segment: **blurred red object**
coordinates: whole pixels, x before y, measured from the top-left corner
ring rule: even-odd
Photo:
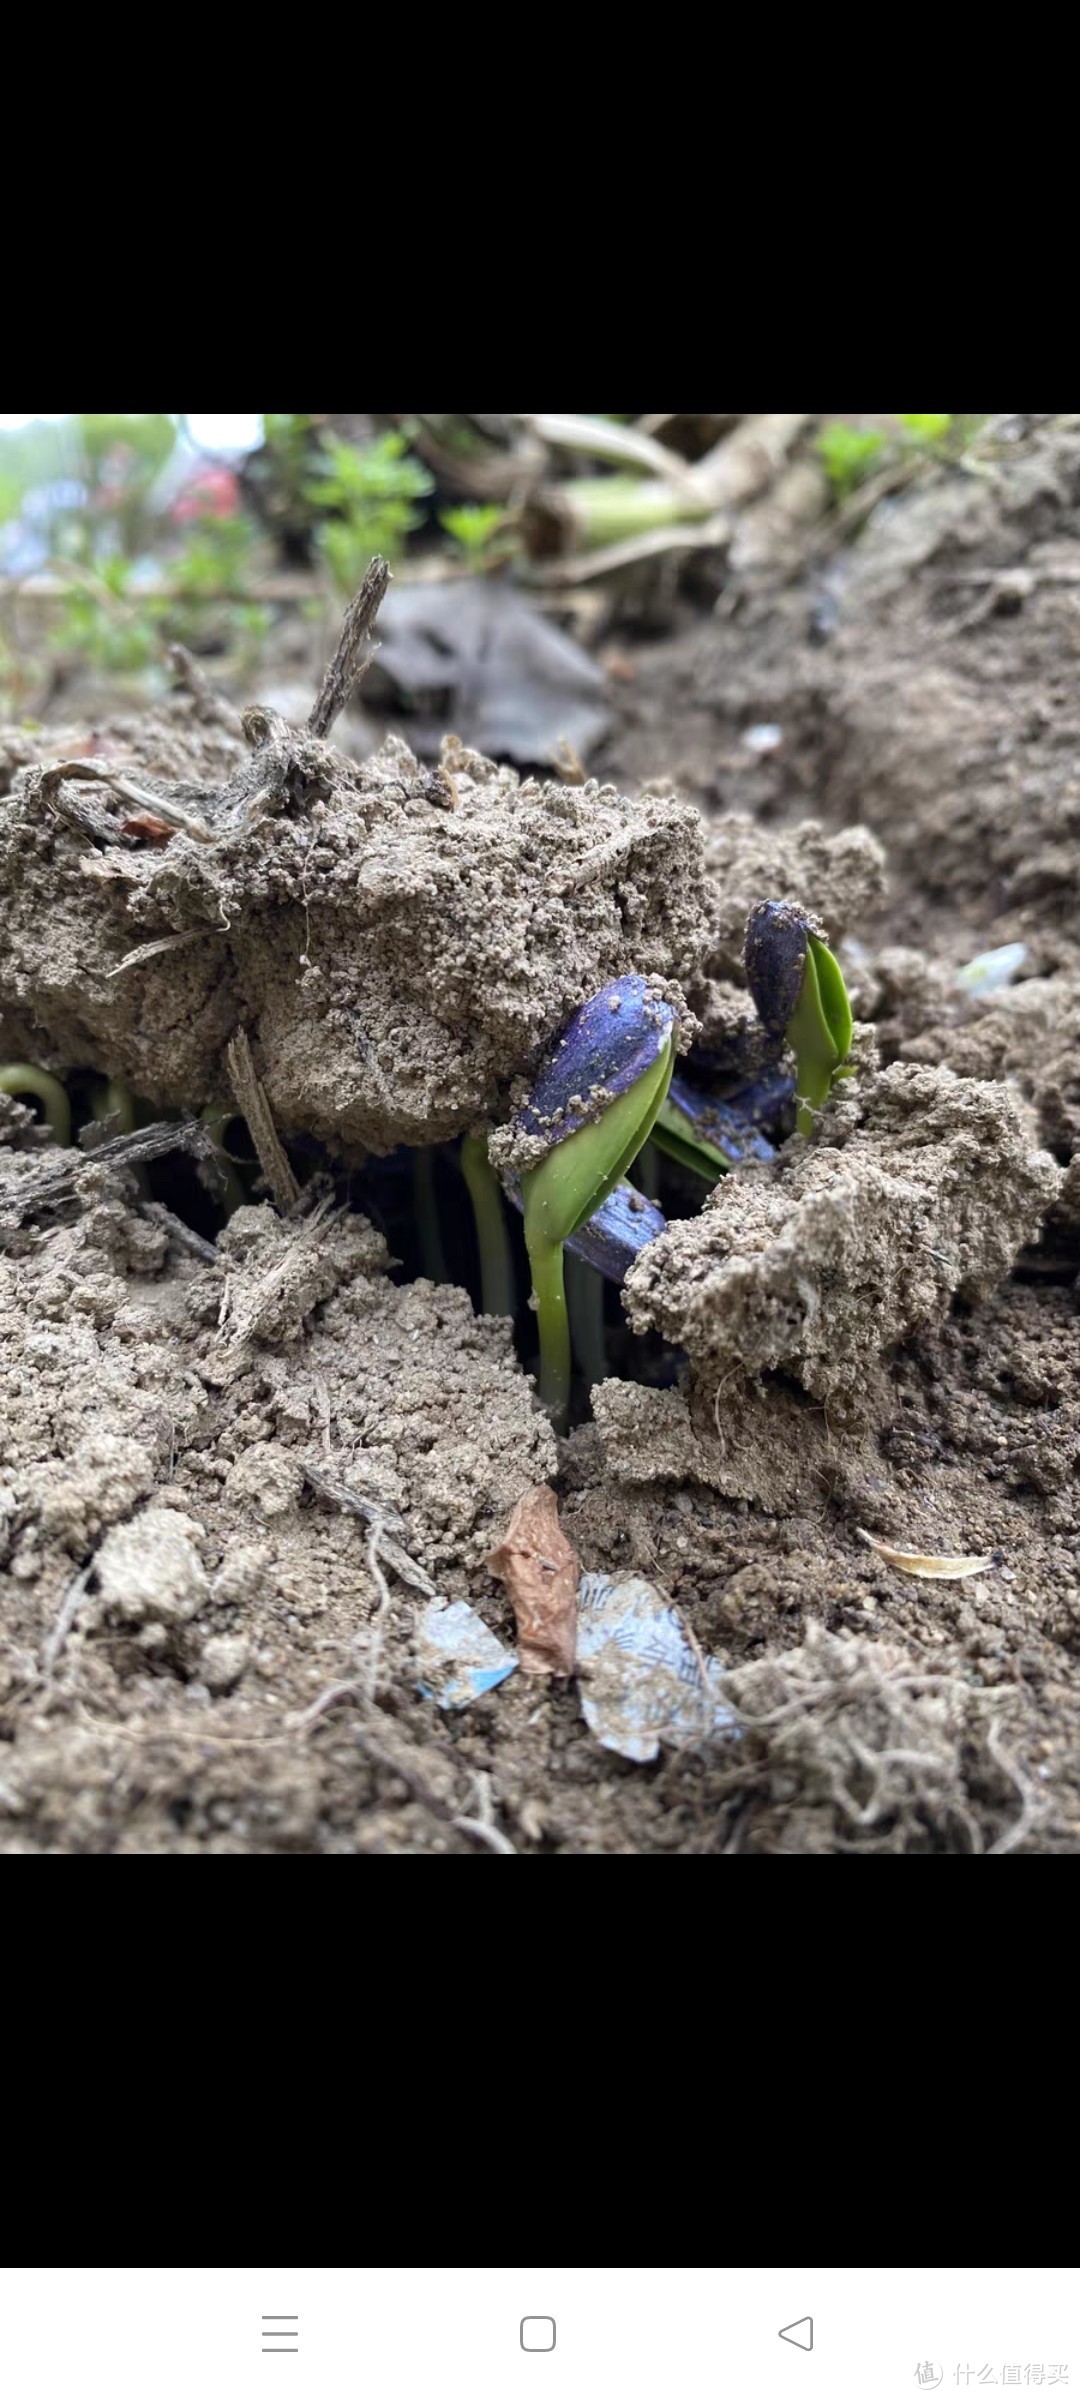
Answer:
[[[241,504],[239,483],[234,473],[226,467],[208,466],[198,470],[184,486],[169,510],[170,518],[177,523],[191,522],[203,518],[225,518],[237,513]]]

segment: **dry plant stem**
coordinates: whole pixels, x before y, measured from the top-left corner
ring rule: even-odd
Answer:
[[[195,712],[203,722],[216,725],[236,735],[242,730],[240,712],[215,687],[191,654],[182,644],[174,643],[167,647],[168,662],[177,680],[189,693],[195,704]]]
[[[392,1511],[328,1476],[320,1469],[305,1461],[302,1469],[306,1480],[316,1492],[351,1514],[360,1516],[370,1525],[378,1522],[380,1529],[379,1549],[382,1560],[407,1584],[427,1598],[436,1599],[440,1597],[437,1587],[427,1573],[390,1536],[389,1529],[404,1530],[401,1520]]]
[[[92,1561],[76,1575],[67,1590],[61,1607],[42,1652],[42,1672],[46,1679],[52,1675],[77,1618],[92,1573]]]
[[[152,1200],[143,1200],[140,1204],[140,1214],[166,1232],[173,1243],[208,1265],[217,1266],[221,1263],[216,1247],[178,1217],[163,1203]]]
[[[41,798],[47,804],[52,800],[56,786],[64,780],[90,781],[105,785],[138,810],[148,811],[193,839],[203,843],[210,843],[215,838],[204,821],[156,792],[133,782],[129,776],[94,760],[86,758],[56,762],[41,774]]]
[[[118,965],[106,971],[104,979],[109,980],[125,972],[132,967],[146,962],[153,958],[196,940],[205,938],[205,929],[194,929],[189,931],[167,935],[144,943],[127,953]]]
[[[372,662],[377,646],[366,647],[390,579],[387,562],[378,556],[372,560],[361,586],[346,611],[337,649],[325,672],[318,696],[308,721],[308,731],[324,740]]]
[[[41,1208],[51,1208],[69,1199],[85,1179],[99,1176],[102,1168],[131,1167],[150,1162],[181,1148],[211,1162],[217,1157],[211,1138],[199,1120],[185,1122],[157,1124],[106,1140],[89,1153],[70,1152],[21,1182],[16,1192],[5,1196],[5,1212],[20,1223]]]
[[[259,1161],[275,1202],[282,1214],[290,1214],[300,1200],[300,1188],[279,1140],[264,1090],[255,1070],[248,1035],[242,1027],[229,1043],[226,1054],[229,1074],[240,1112],[246,1120]]]
[[[539,439],[552,446],[567,448],[579,454],[597,457],[623,466],[640,467],[652,476],[660,476],[679,486],[688,486],[692,497],[694,490],[686,460],[638,428],[575,415],[549,414],[524,417],[523,422]]]

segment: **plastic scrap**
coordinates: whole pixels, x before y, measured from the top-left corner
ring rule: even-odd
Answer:
[[[721,1668],[692,1647],[678,1616],[657,1589],[638,1577],[617,1581],[601,1574],[585,1574],[580,1583],[577,1651],[585,1722],[604,1747],[634,1762],[646,1763],[656,1758],[662,1743],[683,1748],[732,1730],[736,1720],[720,1695]]]
[[[461,1709],[503,1682],[513,1671],[518,1662],[466,1601],[447,1602],[440,1599],[431,1602],[419,1620],[415,1658],[419,1691],[445,1709]]]
[[[979,998],[989,997],[1010,985],[1026,963],[1029,953],[1028,944],[1017,942],[984,952],[957,971],[955,980],[958,987]]]

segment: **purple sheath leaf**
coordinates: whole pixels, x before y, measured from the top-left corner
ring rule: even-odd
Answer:
[[[609,1281],[620,1286],[639,1252],[667,1228],[667,1221],[659,1207],[624,1179],[583,1226],[566,1240],[565,1248],[599,1271]],[[521,1213],[522,1209],[521,1190],[516,1180],[505,1185],[507,1196]]]
[[[748,920],[744,957],[749,989],[761,1021],[778,1050],[781,1045],[801,993],[809,934],[823,932],[816,921],[794,903],[768,900],[753,909]]]
[[[631,975],[608,984],[575,1013],[549,1052],[516,1122],[519,1132],[544,1137],[552,1148],[598,1118],[612,1101],[631,1088],[658,1059],[674,1025],[675,1013],[641,976]]]
[[[768,1133],[776,1133],[784,1113],[793,1100],[794,1088],[791,1077],[774,1072],[720,1099],[679,1075],[673,1075],[667,1102],[686,1118],[689,1130],[716,1148],[734,1167],[752,1160],[767,1161],[775,1155],[775,1142]]]

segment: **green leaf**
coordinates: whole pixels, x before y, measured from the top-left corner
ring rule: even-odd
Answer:
[[[819,437],[818,450],[826,475],[837,498],[843,501],[864,481],[878,461],[884,448],[884,435],[879,431],[863,431],[839,422],[827,426]]]
[[[900,414],[899,421],[909,435],[917,442],[935,447],[945,441],[952,430],[954,419],[951,414],[926,414],[918,415]]]
[[[839,965],[826,945],[814,936],[808,936],[803,983],[787,1029],[787,1037],[797,1061],[798,1130],[805,1135],[811,1131],[815,1114],[826,1102],[835,1076],[848,1056],[853,1032],[852,1011]]]
[[[562,1244],[592,1216],[621,1179],[650,1134],[670,1083],[674,1054],[669,1036],[657,1059],[629,1090],[617,1097],[599,1118],[552,1148],[538,1166],[521,1175],[527,1241],[532,1227],[545,1242]]]
[[[717,1147],[691,1128],[689,1121],[670,1099],[664,1099],[652,1129],[652,1138],[657,1147],[688,1170],[713,1183],[729,1170],[730,1162]]]
[[[852,1010],[841,970],[834,955],[824,942],[811,934],[808,941],[808,948],[814,962],[822,1011],[840,1061],[845,1060],[850,1050],[854,1027]]]

